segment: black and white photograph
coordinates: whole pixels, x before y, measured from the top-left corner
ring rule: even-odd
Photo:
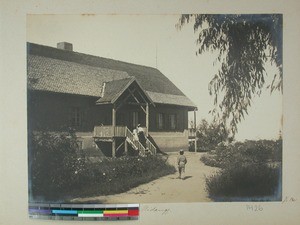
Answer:
[[[298,73],[300,69],[299,20],[300,3],[296,0],[268,0],[264,1],[228,0],[178,0],[150,1],[120,0],[59,0],[43,1],[39,0],[17,1],[1,0],[0,5],[0,96],[1,100],[0,121],[1,130],[0,165],[0,224],[91,224],[96,222],[131,224],[198,224],[209,225],[262,224],[267,225],[298,224],[300,219],[299,208],[300,191],[299,162],[300,108],[298,102],[300,94]]]
[[[181,203],[204,202],[282,201],[283,81],[283,60],[282,56],[283,14],[189,14],[157,15],[42,15],[27,15],[26,39],[27,49],[27,98],[29,202],[92,203],[114,204],[123,203]]]

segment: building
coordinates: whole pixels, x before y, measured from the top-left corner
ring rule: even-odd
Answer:
[[[53,131],[62,131],[69,127],[74,128],[81,144],[81,149],[100,149],[107,156],[118,156],[138,149],[143,152],[148,150],[154,154],[158,151],[173,151],[181,148],[188,149],[188,112],[197,110],[196,106],[165,76],[158,70],[153,68],[76,52],[73,51],[73,46],[69,42],[58,43],[57,48],[27,43],[28,127],[32,131],[44,130]],[[139,123],[143,127],[146,135],[146,143],[142,144],[133,140],[132,131]]]

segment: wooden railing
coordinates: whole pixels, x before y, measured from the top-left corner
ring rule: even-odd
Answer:
[[[146,146],[143,146],[143,145],[139,140],[135,140],[133,133],[125,126],[114,126],[116,127],[110,126],[98,126],[94,127],[94,137],[97,138],[101,138],[106,139],[104,138],[122,137],[126,137],[126,141],[136,150],[140,151],[142,155],[145,155],[147,149],[151,154],[155,155],[156,153],[156,148],[149,139],[145,136],[146,142]]]
[[[122,126],[114,126],[116,127],[110,126],[95,126],[94,129],[94,137],[106,138],[117,137],[125,137],[126,135],[126,128],[128,127]]]
[[[133,134],[127,127],[126,134],[126,135],[130,142],[133,146],[136,146],[137,150],[140,150],[142,155],[144,155],[146,154],[146,150],[148,150],[151,154],[155,155],[156,153],[156,148],[152,143],[147,137],[145,137],[146,141],[146,146],[144,147],[140,141],[136,140],[135,139]]]
[[[145,154],[145,148],[137,139],[136,141],[133,134],[127,127],[126,130],[126,137],[127,142],[129,142],[134,149],[135,147],[135,150],[140,150],[143,155]]]
[[[156,155],[156,148],[151,141],[147,138],[146,139],[146,148],[152,153],[150,154]]]

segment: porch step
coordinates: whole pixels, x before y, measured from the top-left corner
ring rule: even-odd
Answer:
[[[138,149],[138,147],[134,144],[132,140],[131,141],[129,137],[126,137],[126,141],[133,147],[133,149],[137,151]]]

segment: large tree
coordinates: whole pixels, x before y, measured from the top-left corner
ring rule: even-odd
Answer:
[[[199,34],[196,41],[198,46],[196,54],[201,54],[207,51],[213,52],[217,51],[217,62],[219,62],[220,67],[218,72],[209,83],[209,93],[214,96],[214,101],[215,107],[211,112],[219,122],[225,126],[229,125],[233,134],[237,131],[237,125],[244,116],[251,104],[253,97],[261,94],[262,88],[266,85],[271,91],[278,90],[282,92],[282,83],[283,79],[282,66],[282,15],[276,14],[233,15],[229,14],[222,15],[208,14],[193,14],[189,15],[182,15],[179,20],[177,26],[180,30],[186,23],[194,22],[194,32]],[[278,72],[273,78],[271,84],[266,84],[266,74],[265,66],[268,61],[278,68]]]

